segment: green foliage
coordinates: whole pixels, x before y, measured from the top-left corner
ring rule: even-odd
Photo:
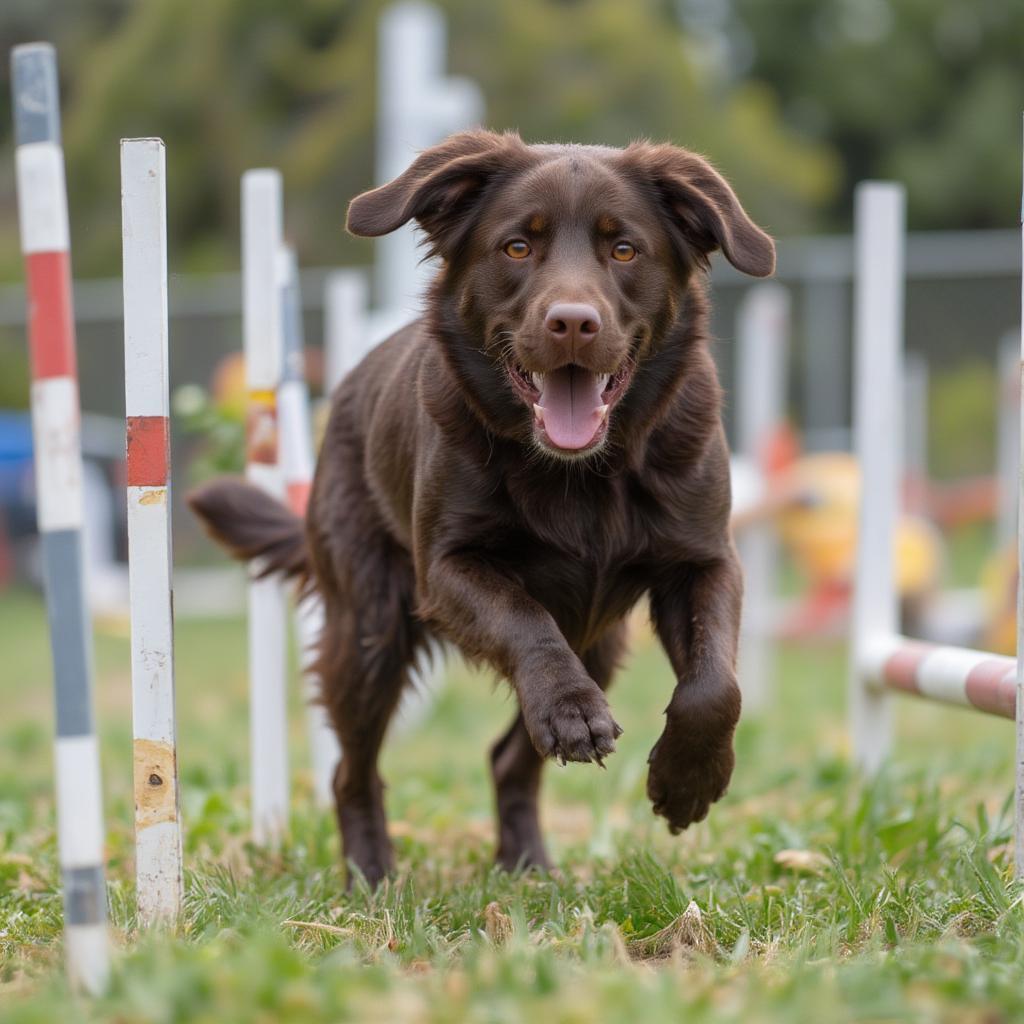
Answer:
[[[109,893],[117,949],[112,990],[95,1004],[71,999],[61,978],[59,873],[53,836],[48,695],[24,682],[46,678],[46,629],[39,600],[15,593],[3,599],[0,644],[8,653],[0,697],[15,712],[0,722],[0,1013],[10,1022],[131,1020],[140,1022],[315,1021],[652,1021],[944,1021],[1017,1019],[1024,1011],[1019,978],[1024,945],[1019,889],[1008,879],[1013,732],[1008,723],[919,703],[900,704],[900,746],[889,770],[872,785],[857,778],[846,762],[842,723],[844,650],[783,648],[779,699],[764,719],[741,722],[735,785],[705,823],[674,839],[651,815],[643,790],[645,761],[672,680],[661,653],[644,637],[611,700],[626,731],[604,773],[588,765],[548,769],[544,817],[560,872],[552,877],[511,876],[492,870],[491,796],[484,766],[486,745],[512,713],[485,679],[458,666],[423,721],[387,747],[384,769],[399,863],[398,879],[380,892],[343,891],[333,816],[311,808],[301,704],[293,692],[289,722],[297,778],[291,834],[278,854],[263,852],[248,842],[246,689],[243,621],[178,620],[179,747],[186,828],[187,897],[178,935],[138,933],[133,895],[131,755],[126,634],[109,625],[97,634],[99,720],[104,752]],[[806,864],[779,856],[785,850],[808,851]]]
[[[931,471],[940,479],[975,475],[994,465],[995,455],[996,412],[993,398],[998,392],[999,385],[991,364],[975,360],[934,374],[930,384],[929,406],[942,414],[929,417],[929,458]]]
[[[621,143],[640,136],[669,139],[705,152],[731,176],[755,216],[777,234],[848,225],[852,186],[863,177],[893,176],[907,182],[912,227],[1002,227],[1015,221],[1019,189],[1019,108],[1024,89],[1024,7],[1001,0],[731,0],[725,2],[642,0],[440,0],[450,16],[450,67],[482,85],[491,126],[520,129],[529,139]],[[200,272],[237,265],[239,175],[247,166],[279,165],[288,181],[288,225],[306,265],[365,260],[368,244],[345,237],[342,228],[347,200],[373,183],[377,16],[384,0],[203,0],[95,0],[77,5],[54,0],[10,0],[0,17],[0,48],[34,37],[52,38],[60,49],[76,270],[85,276],[117,272],[119,264],[117,145],[121,136],[161,134],[168,143],[170,222],[173,267]],[[6,77],[0,83],[0,229],[15,231]],[[15,276],[18,253],[0,249],[0,274]]]
[[[192,482],[199,482],[216,475],[241,472],[245,462],[245,422],[213,401],[209,393],[199,385],[183,385],[174,392],[172,406],[176,424],[184,433],[197,439],[198,445],[189,461],[188,476]]]
[[[171,263],[180,270],[202,271],[237,266],[239,176],[248,166],[280,166],[287,182],[287,224],[305,265],[334,264],[368,258],[368,244],[345,237],[342,228],[347,200],[373,183],[377,1],[306,0],[288,4],[260,0],[149,0],[111,8],[119,13],[108,22],[85,20],[60,49],[65,101],[65,138],[76,270],[85,276],[118,272],[120,259],[118,140],[131,135],[161,135],[167,143]],[[530,139],[622,143],[643,135],[669,139],[706,152],[732,176],[753,213],[778,232],[807,227],[807,212],[830,197],[837,171],[826,147],[784,129],[772,93],[755,83],[722,89],[688,52],[678,22],[654,2],[512,0],[483,4],[471,0],[449,0],[451,69],[476,78],[486,95],[488,124],[496,128],[519,128]],[[34,33],[49,35],[50,20],[25,14]],[[0,225],[14,227],[13,203],[0,213]]]
[[[23,339],[11,331],[0,329],[0,409],[24,409],[28,407],[30,388],[30,374],[28,357]]]
[[[907,183],[909,224],[917,228],[964,228],[1005,227],[1016,223],[1020,196],[1020,115],[1024,83],[1024,5],[1000,0],[733,0],[734,20],[724,27],[751,47],[750,77],[768,84],[779,98],[787,123],[810,139],[828,141],[839,155],[843,186],[829,209],[834,222],[848,224],[852,188],[859,179],[890,176]]]

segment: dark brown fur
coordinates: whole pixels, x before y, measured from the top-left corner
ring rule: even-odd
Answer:
[[[732,739],[741,706],[734,668],[743,582],[728,529],[730,503],[728,455],[720,418],[720,392],[708,347],[704,269],[717,247],[741,270],[763,277],[774,268],[773,244],[746,216],[729,187],[700,157],[674,147],[639,143],[624,150],[570,146],[526,146],[515,136],[471,131],[426,152],[398,180],[352,201],[348,225],[356,234],[379,235],[417,218],[442,266],[430,292],[426,316],[383,342],[344,380],[334,395],[303,538],[300,523],[264,494],[240,482],[216,481],[191,498],[213,535],[236,554],[297,576],[310,571],[327,610],[320,660],[324,699],[343,747],[334,790],[346,857],[373,884],[393,867],[377,764],[379,748],[417,654],[435,634],[510,680],[520,712],[490,753],[499,824],[498,861],[507,867],[548,864],[536,812],[543,757],[601,762],[620,734],[604,695],[623,650],[625,616],[644,594],[677,678],[662,735],[651,752],[647,793],[674,833],[699,820],[727,788],[734,762]],[[556,451],[534,421],[523,375],[553,371],[570,363],[623,381],[598,444],[584,452]],[[592,344],[568,353],[544,333],[544,311],[555,301],[592,303],[604,325]],[[609,259],[610,247],[624,237],[638,248],[636,259],[620,264]],[[529,242],[530,258],[514,261],[502,248],[511,237]]]

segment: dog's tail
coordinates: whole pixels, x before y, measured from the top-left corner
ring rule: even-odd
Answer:
[[[264,490],[237,477],[222,477],[201,486],[188,494],[186,500],[193,511],[202,522],[208,534],[235,558],[243,561],[258,560],[260,576],[276,574],[295,580],[302,591],[311,586],[312,568],[302,519]]]

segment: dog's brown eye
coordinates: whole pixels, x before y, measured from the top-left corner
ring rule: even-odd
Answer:
[[[636,250],[634,246],[627,242],[620,242],[615,245],[612,251],[613,258],[618,261],[623,262],[627,262],[633,259],[636,255]]]
[[[505,254],[514,259],[523,259],[530,255],[532,250],[527,242],[521,239],[517,239],[509,242],[505,245],[504,250]]]

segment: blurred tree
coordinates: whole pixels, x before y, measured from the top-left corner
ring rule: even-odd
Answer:
[[[368,243],[345,238],[342,227],[347,199],[373,183],[377,0],[155,0],[74,5],[8,0],[16,5],[19,16],[0,15],[2,42],[50,36],[58,25],[65,101],[65,135],[76,272],[83,275],[117,273],[120,261],[118,140],[125,135],[161,135],[167,142],[172,265],[177,269],[204,270],[238,266],[238,178],[246,167],[274,164],[285,174],[288,229],[307,265],[368,259]],[[675,141],[705,152],[731,177],[752,213],[776,233],[808,228],[816,208],[831,200],[838,172],[826,143],[785,127],[771,89],[759,83],[720,83],[694,55],[671,7],[658,0],[493,0],[443,0],[451,24],[450,68],[477,79],[486,94],[488,123],[495,128],[519,128],[528,139],[622,144],[642,135]],[[9,151],[0,153],[0,231],[15,239]],[[0,248],[0,273],[16,275],[16,247]],[[10,147],[9,102],[4,105],[0,145]]]
[[[930,384],[929,406],[938,413],[929,417],[929,465],[931,471],[937,479],[950,479],[985,471],[995,463],[996,426],[993,414],[993,396],[998,392],[998,383],[991,364],[977,359],[969,359],[956,366],[937,372]]]
[[[841,157],[844,183],[826,212],[833,224],[848,225],[853,185],[866,177],[892,177],[907,182],[910,225],[917,228],[976,228],[1015,225],[1019,206],[1021,111],[1024,83],[1024,4],[1016,0],[772,0],[678,0],[683,25],[717,43],[720,62],[743,80],[765,82],[780,100],[787,123],[809,140],[830,141]]]

